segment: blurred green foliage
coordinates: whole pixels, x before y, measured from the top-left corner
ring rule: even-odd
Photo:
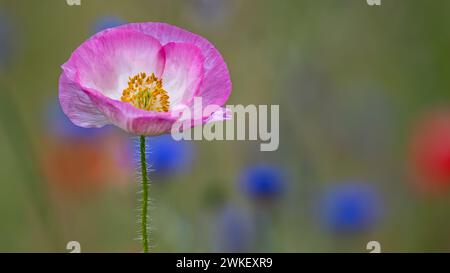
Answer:
[[[43,202],[34,200],[33,194],[49,195],[49,184],[37,180],[30,193],[28,167],[38,170],[32,175],[39,176],[39,154],[46,148],[41,143],[47,132],[42,118],[46,103],[57,98],[60,67],[78,45],[92,34],[92,26],[100,16],[114,15],[130,22],[159,21],[176,25],[206,37],[220,50],[231,72],[234,89],[229,104],[280,104],[280,149],[276,152],[260,152],[256,142],[198,142],[195,164],[190,171],[165,183],[154,182],[150,189],[154,207],[151,211],[152,219],[154,251],[214,251],[214,218],[221,206],[232,203],[243,209],[264,211],[269,220],[264,243],[258,245],[257,251],[296,252],[348,251],[365,252],[365,244],[371,240],[381,241],[383,251],[450,251],[450,221],[445,217],[450,211],[448,198],[424,198],[412,190],[406,171],[406,146],[411,128],[422,112],[434,106],[447,104],[450,97],[450,17],[446,15],[450,5],[448,0],[382,0],[381,7],[370,7],[362,0],[225,0],[219,11],[199,9],[200,0],[83,0],[80,7],[69,6],[62,0],[0,0],[0,9],[9,15],[14,23],[14,61],[0,73],[2,91],[13,99],[18,112],[2,111],[0,138],[0,252],[41,251],[65,251],[65,243],[72,240],[79,241],[86,252],[138,252],[136,214],[138,185],[131,176],[127,185],[109,187],[82,198],[53,196]],[[333,236],[317,228],[312,207],[316,194],[328,184],[348,179],[364,180],[374,184],[381,189],[385,200],[386,216],[382,224],[373,233],[351,236]],[[244,166],[259,161],[279,163],[289,171],[289,193],[273,207],[262,207],[247,200],[237,189],[237,176]],[[49,220],[42,221],[42,205],[48,206],[44,211],[56,226],[57,231],[51,230]],[[13,127],[24,126],[19,136]],[[57,235],[59,243],[55,246],[50,240]]]

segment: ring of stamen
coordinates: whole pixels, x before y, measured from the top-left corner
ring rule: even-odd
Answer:
[[[141,72],[129,78],[128,87],[123,90],[121,98],[121,101],[130,103],[135,107],[147,111],[168,112],[170,106],[168,93],[163,88],[162,79],[158,78],[154,74],[148,75],[144,72]]]

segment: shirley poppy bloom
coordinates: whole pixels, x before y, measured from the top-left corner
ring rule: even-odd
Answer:
[[[96,128],[111,124],[135,135],[157,135],[168,133],[173,125],[181,116],[183,109],[193,107],[194,97],[201,97],[203,105],[212,105],[223,106],[231,93],[231,84],[230,77],[226,64],[217,49],[204,38],[177,27],[162,23],[132,23],[99,32],[76,49],[66,63],[62,65],[62,72],[59,82],[59,98],[64,112],[73,123],[81,127]],[[220,120],[224,116],[213,113],[202,113],[198,120],[194,120],[194,124],[203,124],[207,122]],[[219,107],[216,112],[225,113]]]
[[[62,73],[59,80],[59,98],[63,111],[75,125],[87,128],[98,128],[111,124],[135,135],[140,135],[140,157],[142,184],[141,233],[143,252],[149,252],[148,226],[148,215],[149,183],[146,150],[147,152],[146,136],[156,136],[170,132],[173,126],[182,120],[184,126],[188,120],[192,126],[226,119],[228,113],[223,107],[231,92],[231,80],[226,64],[217,49],[204,38],[177,27],[162,23],[132,23],[104,30],[94,35],[75,50],[67,62],[62,65]],[[208,107],[209,111],[198,113],[197,103],[199,97],[202,103],[201,108]],[[191,112],[195,111],[194,117],[187,117],[183,114]]]

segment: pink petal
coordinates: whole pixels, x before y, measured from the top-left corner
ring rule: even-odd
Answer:
[[[114,28],[103,31],[84,42],[79,48],[75,50],[68,62],[63,65],[63,69],[71,80],[78,82],[82,87],[94,89],[100,92],[104,95],[114,99],[120,99],[123,89],[127,87],[128,77],[141,72],[154,73],[159,77],[162,73],[164,68],[165,58],[164,53],[159,42],[154,38],[141,32],[131,30]]]
[[[203,77],[203,70],[204,58],[199,48],[192,44],[182,43],[174,43],[172,42],[165,45],[162,49],[165,51],[166,61],[163,77],[163,87],[169,94],[171,107],[181,103],[187,105],[189,105],[198,89]]]
[[[174,99],[184,103],[189,101],[193,94],[203,97],[203,105],[214,104],[220,106],[224,105],[231,92],[231,83],[228,70],[219,52],[206,39],[176,27],[160,23],[145,23],[141,24],[131,24],[100,32],[81,45],[72,55],[68,62],[63,65],[63,73],[60,79],[60,99],[64,112],[75,124],[85,127],[99,127],[109,124],[113,124],[131,133],[139,135],[156,135],[169,132],[173,123],[177,121],[177,116],[170,112],[166,113],[145,111],[136,108],[129,104],[118,100],[127,83],[127,77],[142,72],[150,73],[154,72],[158,77],[162,75],[164,68],[166,50],[169,56],[168,65],[166,76],[174,82],[167,81],[167,86],[177,87],[177,91],[184,89],[183,95],[178,97],[174,94]],[[223,114],[214,114],[202,117],[201,123],[210,122],[225,118]],[[174,68],[176,63],[182,64],[177,68],[183,67],[179,71]],[[162,49],[161,45],[167,45],[166,49]],[[183,46],[178,44],[192,44]]]
[[[93,103],[110,121],[114,125],[132,134],[139,135],[160,135],[169,132],[172,125],[178,118],[170,112],[158,112],[141,110],[136,108],[130,104],[112,99],[105,96],[95,90],[86,89],[83,90]]]
[[[232,119],[232,114],[233,114],[231,110],[227,108],[220,108],[211,114],[211,115],[208,119],[204,121],[204,124],[221,121],[230,120]]]
[[[202,110],[202,113],[195,113],[194,108],[180,105],[172,111],[172,115],[178,117],[177,122],[176,128],[179,128],[179,124],[183,124],[182,129],[189,129],[196,126],[222,121],[231,120],[233,112],[228,108],[215,105],[210,105],[209,108],[197,109],[195,110]]]
[[[77,83],[73,81],[63,72],[60,78],[59,87],[59,93],[60,103],[64,112],[72,122],[78,126],[89,128],[93,127],[98,128],[108,124],[112,124],[132,134],[139,135],[159,135],[169,132],[172,125],[178,117],[171,113],[155,112],[146,111],[135,108],[131,104],[111,99],[94,90],[83,88]]]
[[[88,128],[95,128],[102,127],[110,123],[107,117],[103,113],[99,111],[95,104],[91,100],[84,92],[79,85],[68,78],[65,73],[61,74],[59,82],[59,100],[64,113],[77,126]]]
[[[205,105],[214,104],[222,106],[226,103],[231,93],[231,82],[229,73],[226,65],[222,57],[219,52],[209,41],[202,37],[180,28],[164,23],[134,23],[117,27],[120,29],[129,29],[136,30],[155,37],[163,46],[171,42],[184,43],[192,43],[200,49],[205,59],[204,66],[204,76],[197,95],[203,97],[203,102]]]

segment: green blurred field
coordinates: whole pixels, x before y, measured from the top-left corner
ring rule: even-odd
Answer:
[[[192,170],[166,183],[154,183],[151,187],[154,252],[214,252],[214,219],[219,206],[232,203],[243,210],[263,210],[268,219],[268,232],[254,250],[280,252],[366,252],[366,243],[371,240],[381,241],[383,251],[450,251],[450,221],[447,216],[450,212],[449,197],[430,198],[419,195],[411,189],[406,169],[406,146],[411,128],[420,114],[431,107],[450,104],[450,32],[449,1],[382,0],[382,7],[370,7],[362,0],[286,0],[280,1],[258,0],[225,0],[224,10],[214,15],[198,12],[196,0],[82,0],[81,7],[69,6],[62,0],[0,0],[0,10],[6,12],[14,22],[14,50],[11,65],[0,71],[1,92],[5,94],[0,131],[0,252],[66,252],[66,242],[73,240],[80,241],[83,252],[138,252],[136,212],[138,187],[131,176],[128,184],[109,186],[83,197],[63,196],[48,190],[48,184],[40,175],[39,156],[45,148],[46,126],[41,122],[46,103],[57,98],[60,65],[66,61],[75,48],[92,34],[92,26],[99,16],[114,15],[130,22],[159,21],[177,25],[206,37],[219,49],[227,63],[232,76],[233,90],[229,104],[280,104],[280,149],[276,152],[259,152],[259,142],[243,141],[196,142],[196,157]],[[326,185],[349,179],[361,179],[377,185],[383,193],[386,211],[382,224],[371,233],[337,238],[317,228],[311,206],[316,193]],[[285,167],[289,175],[289,192],[273,207],[255,207],[237,189],[236,182],[241,168],[253,162],[271,162]],[[15,114],[7,106],[17,106]]]

